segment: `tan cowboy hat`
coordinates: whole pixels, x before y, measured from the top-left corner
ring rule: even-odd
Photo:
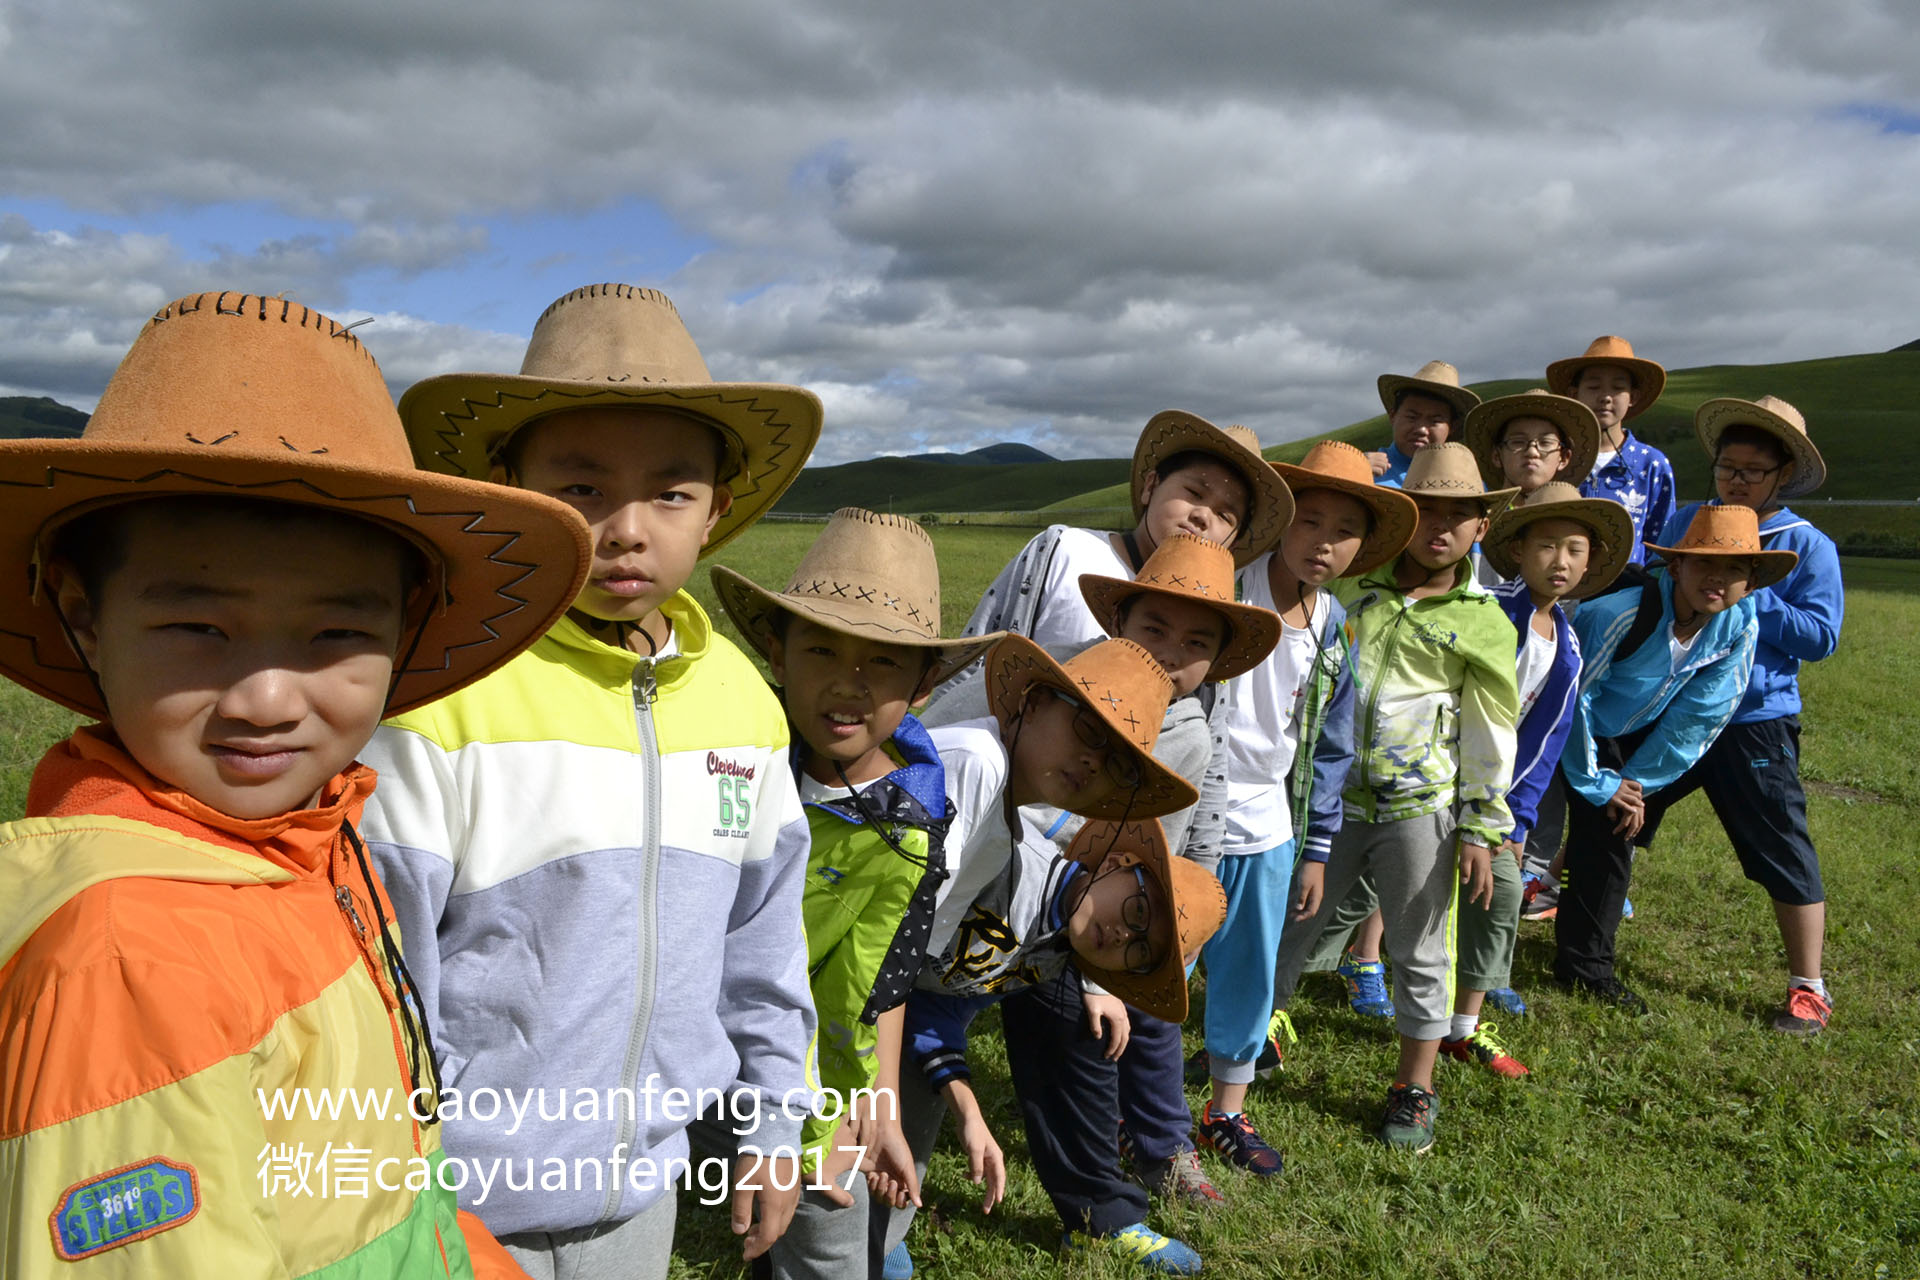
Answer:
[[[1760,542],[1757,513],[1745,506],[1703,504],[1695,512],[1680,542],[1670,547],[1646,543],[1647,551],[1670,561],[1676,556],[1689,555],[1751,558],[1755,567],[1747,585],[1750,591],[1756,591],[1782,580],[1797,563],[1797,553],[1790,550],[1767,550]]]
[[[1435,360],[1426,363],[1413,375],[1382,374],[1377,380],[1379,395],[1387,414],[1391,416],[1396,410],[1396,402],[1403,392],[1433,396],[1453,406],[1456,422],[1480,403],[1479,395],[1462,386],[1457,368],[1448,362]]]
[[[1005,633],[955,639],[941,639],[939,568],[927,531],[909,517],[847,507],[834,513],[796,566],[784,591],[776,595],[725,565],[712,567],[711,577],[722,606],[761,656],[769,658],[775,618],[783,612],[844,634],[931,651],[936,684],[982,657]]]
[[[659,291],[623,284],[601,284],[578,289],[555,301],[536,322],[519,375],[457,372],[429,378],[408,389],[398,406],[421,469],[481,479],[487,478],[502,445],[513,432],[539,418],[568,409],[608,406],[647,407],[674,410],[717,428],[725,446],[720,478],[730,485],[734,504],[717,522],[700,555],[710,555],[753,524],[790,485],[815,446],[822,424],[822,406],[812,392],[784,384],[715,382],[672,302]]]
[[[1365,454],[1349,443],[1328,440],[1316,444],[1298,464],[1272,463],[1273,467],[1296,494],[1318,487],[1352,496],[1367,506],[1374,522],[1347,571],[1346,576],[1360,576],[1394,559],[1406,546],[1417,528],[1418,512],[1416,504],[1398,490],[1376,484]]]
[[[1261,452],[1256,434],[1238,423],[1223,429],[1193,414],[1172,409],[1152,416],[1137,441],[1130,476],[1130,493],[1135,523],[1142,519],[1146,507],[1140,496],[1145,480],[1164,460],[1185,452],[1196,451],[1215,456],[1243,477],[1250,489],[1250,509],[1244,526],[1229,545],[1238,568],[1246,565],[1274,546],[1292,519],[1293,501],[1283,482],[1278,480]]]
[[[1549,519],[1567,519],[1590,529],[1594,541],[1585,575],[1565,597],[1574,600],[1585,599],[1606,590],[1629,561],[1635,537],[1631,516],[1621,504],[1608,499],[1584,497],[1575,485],[1554,480],[1518,499],[1494,520],[1481,546],[1487,559],[1502,577],[1510,580],[1518,574],[1518,563],[1510,553],[1509,544],[1532,523]]]
[[[1590,408],[1576,399],[1537,388],[1484,402],[1467,415],[1461,441],[1474,452],[1487,484],[1503,482],[1506,476],[1497,458],[1497,444],[1507,424],[1519,418],[1536,418],[1550,422],[1567,442],[1570,455],[1567,470],[1556,479],[1576,486],[1587,478],[1597,459],[1601,433],[1598,421]]]
[[[1485,502],[1489,515],[1498,514],[1519,491],[1517,486],[1493,490],[1486,489],[1474,453],[1463,443],[1450,441],[1418,449],[1412,458],[1400,490],[1410,497],[1465,497]]]
[[[1594,340],[1582,355],[1555,361],[1547,367],[1546,376],[1550,392],[1564,396],[1572,396],[1584,369],[1595,364],[1617,365],[1627,369],[1634,379],[1635,389],[1631,405],[1624,417],[1630,419],[1643,413],[1655,403],[1664,388],[1666,373],[1663,367],[1653,361],[1635,356],[1631,345],[1624,337],[1605,335]]]
[[[1710,457],[1717,458],[1721,435],[1728,426],[1740,425],[1756,428],[1777,440],[1793,465],[1793,474],[1777,489],[1778,499],[1800,496],[1821,487],[1828,475],[1824,461],[1811,441],[1802,415],[1793,405],[1768,394],[1753,402],[1729,397],[1706,401],[1695,411],[1695,431]]]
[[[208,292],[171,302],[143,328],[111,379],[79,440],[28,439],[0,442],[0,561],[13,567],[0,582],[0,673],[69,708],[102,719],[108,714],[90,672],[71,648],[55,609],[43,598],[41,574],[61,528],[85,513],[142,499],[201,495],[292,503],[359,517],[404,537],[428,558],[435,607],[397,666],[388,713],[407,711],[481,678],[541,636],[574,601],[590,564],[588,529],[569,507],[539,495],[416,471],[384,380],[373,358],[344,326],[294,301],[235,292]]]
[[[1112,751],[1122,754],[1140,777],[1138,786],[1115,794],[1109,802],[1081,816],[1119,819],[1166,816],[1194,804],[1199,797],[1192,785],[1151,756],[1173,690],[1169,676],[1144,648],[1129,640],[1114,638],[1100,641],[1061,663],[1024,636],[1008,633],[986,656],[987,699],[1005,737],[1018,717],[1028,690],[1036,685],[1047,686],[1082,704],[1105,724]]]
[[[1077,832],[1064,856],[1095,873],[1110,854],[1121,853],[1124,866],[1138,865],[1159,887],[1161,899],[1172,910],[1171,931],[1160,919],[1149,918],[1148,931],[1163,950],[1152,970],[1145,974],[1103,968],[1076,957],[1074,962],[1080,972],[1126,1002],[1171,1023],[1184,1022],[1189,1008],[1185,960],[1211,938],[1224,921],[1228,906],[1225,891],[1216,877],[1193,861],[1169,856],[1165,835],[1157,819],[1125,822],[1089,821]]]
[[[1212,681],[1226,680],[1254,668],[1271,652],[1279,638],[1280,616],[1267,609],[1235,602],[1235,572],[1232,555],[1225,546],[1185,533],[1173,535],[1157,547],[1132,580],[1084,573],[1079,579],[1080,590],[1093,616],[1109,634],[1117,633],[1119,605],[1144,594],[1198,603],[1218,613],[1227,624],[1228,634],[1205,679]]]

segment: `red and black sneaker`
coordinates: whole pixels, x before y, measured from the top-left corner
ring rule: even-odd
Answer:
[[[1283,1172],[1284,1164],[1282,1155],[1262,1139],[1244,1113],[1229,1116],[1216,1113],[1210,1101],[1203,1111],[1198,1126],[1199,1141],[1217,1152],[1234,1164],[1260,1177],[1275,1177]]]

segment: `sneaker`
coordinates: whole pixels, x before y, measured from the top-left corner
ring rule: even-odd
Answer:
[[[1594,982],[1581,979],[1570,980],[1556,980],[1563,988],[1636,1015],[1646,1015],[1649,1011],[1646,1001],[1612,975],[1600,981]]]
[[[1631,899],[1623,896],[1623,904],[1620,917],[1624,920],[1632,920],[1635,914],[1635,910]]]
[[[1255,1075],[1261,1079],[1267,1079],[1284,1067],[1284,1050],[1279,1037],[1284,1034],[1288,1044],[1297,1044],[1297,1037],[1286,1010],[1275,1010],[1269,1021],[1268,1033],[1255,1062]],[[1211,1079],[1211,1065],[1209,1052],[1203,1046],[1188,1057],[1184,1067],[1185,1078],[1190,1085],[1207,1084]]]
[[[1808,1037],[1819,1034],[1826,1029],[1832,1010],[1831,1002],[1810,988],[1796,986],[1790,989],[1785,1008],[1773,1019],[1772,1026],[1775,1031],[1785,1034]]]
[[[1384,965],[1378,960],[1358,961],[1349,950],[1343,954],[1335,971],[1346,983],[1350,1005],[1355,1012],[1365,1016],[1391,1018],[1394,1014],[1394,1007],[1386,985]]]
[[[1524,1017],[1528,1015],[1528,1007],[1521,995],[1512,987],[1489,989],[1485,994],[1485,1002],[1501,1013],[1509,1016]]]
[[[1244,1114],[1226,1116],[1216,1113],[1210,1101],[1202,1112],[1198,1128],[1198,1139],[1237,1166],[1261,1177],[1274,1177],[1283,1173],[1284,1163],[1281,1154],[1264,1141]]]
[[[1067,1232],[1063,1240],[1064,1247],[1072,1251],[1099,1246],[1117,1256],[1136,1263],[1146,1270],[1163,1274],[1192,1275],[1202,1271],[1202,1259],[1192,1248],[1183,1242],[1157,1232],[1141,1222],[1124,1227],[1110,1235],[1096,1236],[1080,1231]]]
[[[1558,884],[1548,878],[1534,877],[1525,882],[1521,918],[1528,920],[1552,920],[1556,918],[1560,891]]]
[[[1476,1063],[1503,1077],[1517,1079],[1529,1074],[1529,1069],[1508,1054],[1496,1038],[1494,1024],[1480,1023],[1471,1036],[1457,1040],[1443,1037],[1438,1048],[1441,1054],[1462,1062]]]
[[[900,1241],[888,1252],[883,1261],[882,1280],[910,1280],[915,1271],[912,1260],[904,1241]]]
[[[1205,1175],[1196,1150],[1189,1147],[1164,1160],[1143,1161],[1136,1169],[1136,1177],[1149,1192],[1162,1198],[1204,1208],[1217,1207],[1225,1203],[1224,1197]]]
[[[1407,1150],[1417,1154],[1426,1152],[1433,1146],[1438,1105],[1436,1093],[1410,1084],[1395,1084],[1389,1089],[1386,1109],[1378,1135],[1380,1141],[1389,1146]]]

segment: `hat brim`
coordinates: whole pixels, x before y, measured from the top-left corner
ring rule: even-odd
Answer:
[[[1760,405],[1737,399],[1718,399],[1702,403],[1695,415],[1695,432],[1710,458],[1717,458],[1720,437],[1729,426],[1742,425],[1762,431],[1779,442],[1794,466],[1793,475],[1777,490],[1777,497],[1782,500],[1804,495],[1821,487],[1827,479],[1827,469],[1823,459],[1808,435],[1786,419]]]
[[[1629,562],[1635,536],[1631,517],[1621,504],[1606,499],[1584,498],[1575,500],[1509,507],[1494,520],[1482,545],[1483,553],[1503,579],[1512,579],[1518,575],[1518,562],[1509,553],[1508,544],[1529,525],[1545,519],[1567,519],[1593,529],[1605,551],[1604,558],[1591,557],[1583,578],[1564,598],[1572,600],[1586,599],[1605,591]]]
[[[1216,456],[1244,477],[1250,488],[1250,508],[1245,528],[1230,546],[1236,568],[1242,568],[1275,546],[1294,516],[1293,498],[1263,455],[1242,445],[1221,428],[1186,411],[1168,410],[1154,415],[1138,437],[1130,471],[1130,502],[1135,523],[1143,517],[1146,507],[1140,496],[1146,476],[1154,472],[1162,461],[1184,452],[1196,451]]]
[[[499,446],[510,434],[536,419],[567,410],[602,407],[661,407],[695,415],[718,425],[741,461],[729,481],[733,505],[716,523],[700,555],[711,555],[753,524],[774,505],[792,483],[818,441],[824,412],[818,398],[801,387],[762,383],[623,384],[482,373],[454,373],[426,379],[405,391],[398,406],[417,463],[423,470],[478,479],[488,478]]]
[[[1089,824],[1081,829],[1065,856],[1083,865],[1092,875],[1112,852],[1126,856],[1129,865],[1138,865],[1159,887],[1162,901],[1170,905],[1174,917],[1169,944],[1160,960],[1149,973],[1141,974],[1104,968],[1076,956],[1074,963],[1081,973],[1126,1002],[1166,1021],[1183,1023],[1189,1011],[1189,993],[1185,970],[1180,922],[1196,912],[1175,887],[1172,861],[1160,823],[1150,820],[1117,824]],[[1220,900],[1215,905],[1219,917],[1226,915],[1225,895],[1217,880],[1208,875]]]
[[[1395,400],[1403,392],[1422,394],[1442,400],[1454,408],[1457,419],[1461,420],[1481,403],[1480,397],[1467,388],[1406,375],[1384,374],[1377,379],[1377,387],[1384,410],[1390,418],[1395,411]]]
[[[1753,561],[1754,571],[1748,582],[1748,593],[1772,586],[1789,574],[1798,562],[1798,554],[1790,550],[1750,550],[1709,547],[1664,547],[1648,543],[1646,551],[1670,563],[1675,556],[1706,556],[1728,558],[1745,558]]]
[[[1096,808],[1079,811],[1085,817],[1124,821],[1136,818],[1168,816],[1197,802],[1198,794],[1194,787],[1133,742],[1131,729],[1119,721],[1111,708],[1095,701],[1086,704],[1106,725],[1112,750],[1123,752],[1140,776],[1140,786],[1124,793],[1117,792]],[[1045,685],[1077,699],[1085,698],[1063,666],[1025,636],[1009,633],[1000,639],[986,657],[986,679],[989,705],[1004,735],[1010,731],[1028,690],[1036,685]]]
[[[1441,499],[1466,499],[1485,503],[1487,518],[1497,517],[1509,507],[1520,491],[1517,486],[1476,492],[1466,490],[1410,489],[1403,486],[1400,491],[1412,501],[1422,497]]]
[[[1636,392],[1623,421],[1640,416],[1656,402],[1663,391],[1667,376],[1664,367],[1650,360],[1634,357],[1580,355],[1550,363],[1546,370],[1547,389],[1556,394],[1572,398],[1583,369],[1590,366],[1604,364],[1615,365],[1627,369],[1634,378]]]
[[[0,672],[67,708],[103,719],[109,714],[90,675],[68,641],[55,611],[38,593],[37,575],[16,570],[39,562],[57,529],[86,512],[151,498],[200,496],[278,501],[362,518],[398,533],[437,558],[441,596],[395,680],[387,714],[398,714],[444,696],[486,675],[543,634],[574,603],[592,561],[588,528],[570,508],[545,496],[449,476],[357,468],[306,455],[274,467],[255,457],[192,456],[138,445],[0,441],[0,557],[17,568],[0,590]]]
[[[1598,422],[1584,404],[1564,396],[1532,396],[1523,394],[1487,401],[1468,416],[1461,440],[1474,453],[1486,484],[1504,483],[1506,476],[1496,454],[1496,442],[1507,424],[1518,418],[1539,418],[1552,423],[1569,443],[1569,458],[1565,468],[1550,478],[1579,486],[1590,474],[1598,457],[1599,437]]]
[[[1084,574],[1079,577],[1080,592],[1094,618],[1109,635],[1117,634],[1117,606],[1135,595],[1148,594],[1201,606],[1220,615],[1229,628],[1229,636],[1209,668],[1205,680],[1214,681],[1228,680],[1260,665],[1278,642],[1281,624],[1278,615],[1264,608],[1226,600],[1217,600],[1169,587],[1102,575]]]
[[[1355,498],[1367,506],[1374,518],[1374,527],[1362,541],[1360,548],[1343,576],[1356,577],[1372,571],[1394,559],[1409,543],[1417,527],[1418,511],[1413,501],[1398,490],[1369,482],[1364,484],[1295,465],[1275,462],[1270,464],[1296,494],[1315,488],[1326,489]]]
[[[930,652],[933,660],[933,683],[941,684],[980,658],[1006,634],[998,631],[981,637],[929,638],[916,628],[899,626],[877,607],[850,602],[843,606],[811,596],[802,597],[772,592],[726,566],[713,566],[709,575],[723,609],[762,658],[770,661],[775,617],[784,612],[838,633]]]

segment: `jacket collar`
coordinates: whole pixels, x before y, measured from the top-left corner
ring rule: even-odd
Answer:
[[[611,645],[590,632],[568,612],[548,632],[544,640],[568,652],[577,666],[609,685],[624,686],[632,680],[636,664],[646,658],[645,654]],[[670,657],[661,659],[661,663],[672,663],[679,659],[698,660],[712,648],[714,629],[709,616],[691,594],[681,589],[661,605],[661,611],[668,619],[673,629],[674,651]]]

